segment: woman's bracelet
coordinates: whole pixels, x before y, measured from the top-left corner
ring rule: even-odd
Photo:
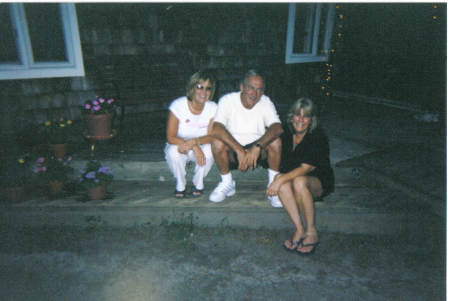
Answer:
[[[200,137],[197,137],[197,140],[199,146],[200,144]]]

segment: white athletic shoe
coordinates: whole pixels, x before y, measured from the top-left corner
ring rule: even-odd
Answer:
[[[215,202],[219,202],[223,201],[226,197],[230,197],[235,194],[235,181],[230,182],[232,183],[227,184],[221,181],[211,194],[209,198],[210,201]]]
[[[279,195],[274,196],[271,196],[267,198],[271,201],[271,205],[274,207],[278,208],[283,207],[283,206],[278,196]]]

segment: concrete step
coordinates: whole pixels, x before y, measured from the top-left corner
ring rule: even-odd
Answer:
[[[88,226],[95,224],[105,224],[115,226],[131,226],[149,223],[158,225],[164,220],[179,220],[190,215],[195,218],[197,224],[213,227],[220,227],[224,226],[275,229],[292,228],[292,224],[284,209],[271,207],[270,202],[264,195],[266,183],[259,181],[238,182],[235,195],[219,203],[213,203],[208,200],[209,192],[215,187],[216,183],[209,181],[205,183],[205,194],[197,198],[189,196],[182,200],[173,198],[173,181],[132,181],[114,180],[108,187],[109,197],[104,200],[86,201],[84,193],[79,191],[58,199],[49,199],[44,196],[16,204],[0,207],[2,226],[36,226],[54,224],[66,224]],[[403,207],[392,210],[385,207],[393,197],[380,187],[362,187],[338,186],[333,194],[325,198],[325,202],[316,202],[316,224],[319,229],[331,232],[360,233],[399,233],[417,224],[418,215],[416,209],[407,210]]]
[[[101,163],[106,166],[110,167],[113,172],[115,180],[136,181],[175,181],[175,180],[165,161],[152,162],[146,161],[102,160]],[[364,178],[364,174],[361,173],[360,169],[351,167],[333,167],[337,183],[348,185],[366,185]],[[238,182],[239,181],[251,182],[258,181],[267,182],[268,177],[268,173],[267,169],[257,168],[252,171],[242,172],[235,170],[232,171],[233,179]],[[218,182],[221,180],[219,170],[215,164],[205,180],[207,182]],[[75,160],[71,163],[76,172],[84,167],[88,161],[86,160]],[[193,175],[195,165],[190,161],[186,167],[188,184]],[[75,180],[76,174],[73,175]]]

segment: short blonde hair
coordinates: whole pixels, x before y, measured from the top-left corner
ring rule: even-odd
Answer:
[[[287,123],[291,132],[295,132],[294,128],[292,124],[292,120],[293,116],[299,113],[303,109],[305,113],[306,114],[310,115],[311,121],[310,126],[309,124],[308,132],[312,132],[316,128],[318,123],[317,116],[317,108],[315,104],[314,104],[312,100],[304,98],[299,98],[301,99],[296,100],[292,106],[287,116]]]
[[[188,81],[188,83],[186,89],[186,96],[189,101],[191,101],[193,97],[193,91],[198,83],[202,81],[206,81],[209,79],[211,86],[211,93],[210,100],[214,99],[214,97],[216,89],[216,79],[213,73],[209,70],[204,69],[206,70],[201,70],[193,74]]]

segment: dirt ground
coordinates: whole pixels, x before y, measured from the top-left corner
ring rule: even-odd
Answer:
[[[445,222],[425,218],[417,230],[392,236],[331,233],[324,230],[320,233],[320,243],[314,255],[306,257],[284,251],[281,245],[292,234],[290,230],[253,230],[224,227],[208,228],[198,224],[195,216],[184,215],[161,221],[161,225],[138,225],[128,228],[116,228],[105,225],[99,220],[86,220],[86,227],[61,226],[15,229],[1,229],[0,261],[0,300],[59,300],[125,300],[369,300],[446,300],[446,265]]]

